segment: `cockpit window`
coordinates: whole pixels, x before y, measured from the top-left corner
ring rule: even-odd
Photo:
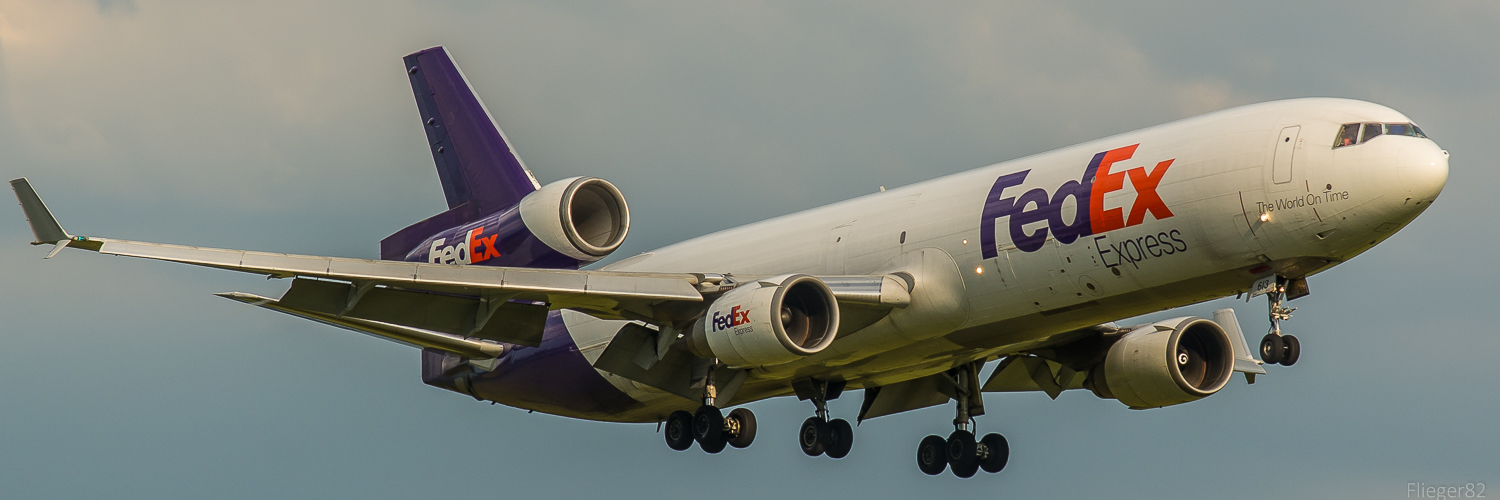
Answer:
[[[1386,134],[1391,135],[1399,135],[1425,138],[1426,136],[1416,125],[1407,123],[1409,124],[1386,124]]]
[[[1393,135],[1423,138],[1427,138],[1420,128],[1411,123],[1350,123],[1342,125],[1334,143],[1334,148],[1361,144],[1381,135]]]
[[[1349,146],[1357,144],[1361,124],[1355,123],[1343,124],[1334,145],[1335,148],[1345,146]]]

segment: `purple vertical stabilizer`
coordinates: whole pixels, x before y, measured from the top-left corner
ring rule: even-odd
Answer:
[[[439,46],[408,55],[404,59],[424,127],[450,210],[468,202],[473,205],[476,214],[482,215],[510,207],[538,188],[528,171],[444,47]]]
[[[434,234],[514,206],[524,197],[539,187],[443,46],[438,46],[414,53],[403,58],[444,192],[450,210],[408,227],[381,241],[381,259],[401,260],[419,244]]]

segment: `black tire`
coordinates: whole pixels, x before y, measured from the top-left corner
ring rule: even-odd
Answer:
[[[727,418],[736,422],[739,429],[738,433],[728,439],[728,444],[736,448],[745,448],[751,445],[755,438],[757,430],[756,419],[754,413],[748,409],[744,408],[738,408],[731,411]]]
[[[684,451],[690,447],[694,441],[692,429],[692,415],[684,411],[679,410],[670,414],[665,421],[664,432],[667,444],[672,449],[678,451]]]
[[[1295,364],[1300,357],[1300,342],[1295,336],[1289,335],[1283,335],[1282,340],[1284,345],[1283,356],[1279,363],[1284,366],[1291,366]]]
[[[724,418],[721,411],[716,407],[705,405],[697,410],[693,417],[693,436],[703,450],[709,453],[717,453],[723,450],[727,443],[723,430],[724,426]]]
[[[920,442],[917,452],[917,463],[921,471],[928,475],[940,475],[946,467],[947,442],[941,436],[929,435]]]
[[[833,419],[829,424],[829,435],[830,441],[825,444],[825,452],[828,457],[835,459],[840,459],[848,455],[852,448],[854,437],[853,427],[844,419]]]
[[[1262,362],[1266,364],[1276,364],[1280,362],[1284,351],[1283,342],[1281,336],[1273,334],[1267,334],[1262,340],[1260,344],[1260,354]]]
[[[953,464],[951,468],[952,471],[955,476],[961,478],[969,478],[974,476],[979,471],[979,466],[977,459],[966,466],[958,464]]]
[[[1004,469],[1008,461],[1009,449],[1007,440],[1000,434],[992,433],[985,436],[980,442],[987,448],[987,456],[979,460],[979,466],[985,471],[989,473],[997,473]]]
[[[977,444],[972,433],[967,431],[957,430],[950,435],[947,441],[947,451],[946,458],[956,475],[960,477],[968,477],[973,475],[973,471],[977,471]],[[962,475],[967,470],[969,476]]]
[[[825,451],[825,444],[829,441],[828,436],[828,425],[823,419],[816,417],[809,417],[802,425],[799,431],[799,441],[802,451],[809,456],[817,456],[822,455]]]

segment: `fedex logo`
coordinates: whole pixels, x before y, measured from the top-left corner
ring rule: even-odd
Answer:
[[[482,236],[483,226],[468,231],[463,242],[449,246],[444,246],[446,238],[439,238],[433,241],[429,249],[428,263],[457,264],[463,265],[481,262],[501,256],[496,246],[497,234],[486,237]]]
[[[741,309],[741,306],[735,306],[726,314],[721,314],[717,311],[713,313],[712,320],[712,324],[715,330],[724,330],[749,323],[749,309]]]
[[[1043,246],[1049,233],[1061,243],[1068,244],[1083,236],[1097,234],[1143,223],[1147,214],[1158,220],[1169,218],[1173,215],[1155,191],[1174,159],[1163,160],[1149,170],[1144,166],[1116,171],[1115,164],[1130,159],[1140,144],[1136,144],[1099,153],[1093,157],[1080,180],[1065,182],[1050,195],[1043,188],[1029,190],[1016,197],[1001,198],[1006,189],[1022,185],[1030,170],[999,176],[988,195],[981,217],[980,236],[983,258],[998,257],[995,235],[996,220],[1010,216],[1009,233],[1012,241],[1021,251],[1034,252]],[[1127,177],[1137,196],[1127,212],[1123,207],[1105,207],[1104,198],[1107,193],[1123,190]],[[1071,222],[1064,220],[1063,205],[1068,197],[1074,197],[1077,209]],[[1043,221],[1049,223],[1029,234],[1025,233],[1025,225]]]

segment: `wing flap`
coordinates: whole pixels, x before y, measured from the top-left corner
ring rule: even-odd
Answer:
[[[236,292],[215,294],[222,297],[333,326],[363,333],[411,346],[435,349],[474,359],[488,359],[497,357],[504,352],[504,345],[401,326],[346,317],[342,318],[331,315],[285,306],[276,300],[251,294]]]
[[[493,297],[494,304],[486,303],[484,298],[432,293],[383,287],[371,287],[361,292],[359,287],[346,283],[298,278],[278,302],[283,307],[341,318],[350,318],[397,325],[467,338],[471,337],[530,346],[540,346],[549,308],[526,301],[512,301],[505,297]]]

